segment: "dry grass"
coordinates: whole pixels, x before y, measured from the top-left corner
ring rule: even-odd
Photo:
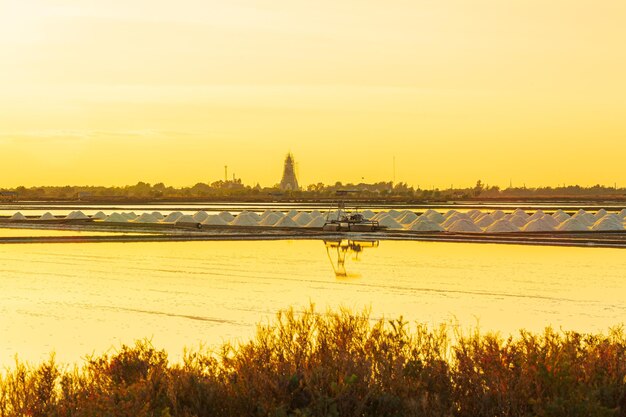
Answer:
[[[224,345],[217,351],[187,352],[181,364],[168,364],[166,353],[143,341],[130,348],[125,346],[114,354],[90,358],[80,367],[68,368],[57,365],[53,358],[36,367],[17,362],[0,381],[0,416],[153,416],[157,417],[176,416],[453,416],[626,416],[626,338],[621,328],[613,330],[606,336],[547,330],[541,336],[524,332],[515,338],[503,339],[494,335],[452,335],[445,327],[431,329],[423,325],[411,327],[403,320],[371,321],[368,312],[356,314],[344,310],[319,315],[311,308],[304,312],[282,311],[273,323],[259,326],[255,338],[241,346]]]

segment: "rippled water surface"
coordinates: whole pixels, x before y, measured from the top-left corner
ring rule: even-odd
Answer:
[[[193,347],[200,343],[217,344],[224,340],[245,339],[253,334],[255,323],[271,318],[276,311],[291,306],[302,307],[314,302],[319,308],[345,306],[358,309],[370,307],[374,316],[398,317],[435,324],[456,319],[463,327],[479,324],[482,329],[508,333],[523,328],[537,331],[548,325],[583,331],[603,331],[626,320],[626,251],[617,249],[604,249],[426,242],[380,242],[378,247],[352,246],[363,251],[357,254],[348,247],[316,241],[208,242],[37,244],[0,246],[0,366],[11,365],[14,354],[31,361],[39,361],[55,350],[59,361],[73,362],[90,353],[99,353],[140,338],[151,338],[156,346],[167,349],[173,359],[179,358],[184,346]],[[338,262],[345,253],[345,266]]]

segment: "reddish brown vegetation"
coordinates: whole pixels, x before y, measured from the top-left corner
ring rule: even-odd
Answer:
[[[276,323],[259,327],[256,338],[240,346],[225,345],[217,352],[188,352],[182,364],[168,364],[166,352],[155,350],[148,342],[139,342],[133,347],[124,347],[117,353],[89,359],[81,368],[66,369],[58,366],[52,359],[36,368],[19,363],[0,380],[0,416],[307,416],[626,416],[626,338],[620,328],[605,336],[547,330],[541,336],[523,332],[517,337],[505,340],[493,335],[451,336],[445,327],[432,330],[421,324],[412,329],[402,320],[372,322],[368,313],[355,315],[345,311],[320,315],[311,309],[302,313],[290,311],[279,314]]]

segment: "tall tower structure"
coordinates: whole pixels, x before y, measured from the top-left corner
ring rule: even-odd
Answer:
[[[281,190],[285,191],[290,190],[299,190],[298,182],[296,177],[295,170],[295,164],[293,155],[289,152],[285,158],[283,175],[279,186]]]

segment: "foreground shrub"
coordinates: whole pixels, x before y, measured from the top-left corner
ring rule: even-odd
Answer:
[[[186,352],[181,364],[168,364],[166,352],[157,350],[147,341],[138,342],[132,347],[124,346],[114,354],[89,358],[81,367],[61,368],[53,359],[35,367],[18,362],[0,378],[0,416],[152,416],[156,417],[253,416],[618,416],[626,416],[626,340],[622,329],[615,329],[606,336],[546,330],[541,336],[522,331],[518,337],[503,339],[496,335],[454,334],[444,327],[431,329],[421,324],[411,328],[403,319],[373,321],[368,312],[354,314],[344,310],[335,313],[317,314],[312,307],[304,312],[282,311],[273,323],[259,326],[252,341],[236,346],[226,344],[216,351]]]

